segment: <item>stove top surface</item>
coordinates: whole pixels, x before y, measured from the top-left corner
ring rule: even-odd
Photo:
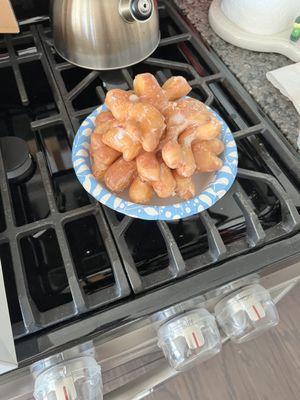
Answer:
[[[3,36],[0,41],[0,85],[3,94],[0,99],[0,254],[14,334],[17,341],[60,326],[96,311],[129,303],[151,290],[158,289],[183,278],[219,267],[225,281],[232,261],[244,254],[251,254],[250,273],[252,264],[259,268],[260,259],[257,255],[260,249],[271,255],[268,247],[298,233],[300,225],[299,208],[300,160],[273,123],[264,115],[223,64],[167,1],[162,1],[160,7],[162,41],[152,56],[143,62],[129,68],[111,72],[89,71],[70,64],[57,55],[53,47],[49,21],[23,26],[19,36]],[[187,78],[193,89],[191,96],[203,101],[219,113],[232,130],[238,145],[239,157],[239,171],[237,180],[227,195],[207,211],[184,220],[169,222],[148,222],[125,217],[97,204],[89,197],[75,177],[71,161],[71,147],[75,133],[83,119],[103,101],[107,90],[115,87],[129,89],[136,74],[147,71],[154,74],[161,83],[173,75],[182,75]],[[20,147],[16,163],[11,167],[7,155],[7,138],[18,138]],[[280,257],[288,257],[294,250],[294,246]],[[236,269],[236,278],[241,276]]]

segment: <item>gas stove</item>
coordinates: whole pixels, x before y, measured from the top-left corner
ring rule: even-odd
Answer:
[[[156,52],[143,62],[126,69],[106,72],[84,70],[63,60],[54,50],[49,19],[44,17],[22,23],[20,36],[2,36],[0,43],[0,85],[2,92],[0,103],[0,255],[18,360],[21,366],[57,351],[59,347],[97,333],[104,333],[191,297],[202,294],[254,273],[265,274],[283,260],[300,259],[300,162],[299,157],[273,123],[260,109],[222,62],[178,12],[169,1],[161,1],[159,5],[162,40]],[[135,74],[149,71],[162,83],[172,75],[183,75],[193,88],[191,96],[203,101],[221,115],[231,129],[238,144],[239,168],[237,180],[227,195],[207,211],[186,219],[172,222],[148,222],[121,215],[95,202],[84,190],[75,177],[71,160],[72,141],[83,119],[104,101],[106,92],[112,88],[130,89]],[[63,338],[55,344],[50,338],[53,332]]]

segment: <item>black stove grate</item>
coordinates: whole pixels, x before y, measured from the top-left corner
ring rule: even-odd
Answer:
[[[131,285],[136,293],[159,286],[181,276],[210,267],[236,256],[280,239],[300,230],[300,218],[297,210],[300,206],[300,197],[297,185],[300,181],[300,161],[298,156],[268,119],[257,107],[249,96],[214,54],[201,41],[198,35],[194,34],[183,20],[168,2],[164,2],[161,11],[166,21],[163,25],[172,36],[163,38],[157,52],[143,63],[145,68],[154,67],[157,79],[163,82],[172,74],[184,74],[193,88],[192,96],[200,99],[213,108],[226,120],[238,142],[240,163],[237,180],[228,194],[215,206],[197,216],[181,221],[169,223],[163,222],[152,223],[135,221],[129,217],[122,217],[106,208],[105,210],[121,254]],[[231,202],[231,213],[236,209],[235,218],[226,218],[222,222],[224,204]],[[182,61],[172,61],[167,58],[172,46],[176,47],[177,54]],[[153,236],[154,224],[159,228]],[[153,243],[152,237],[162,244]],[[274,153],[281,164],[274,160]],[[132,80],[132,71],[127,72]],[[245,158],[250,155],[250,162]],[[284,173],[285,167],[289,173]]]
[[[67,132],[70,139],[75,134],[60,93],[50,68],[36,27],[32,26],[29,31],[15,37],[6,36],[1,43],[0,73],[7,74],[12,69],[20,98],[15,99],[16,110],[1,108],[0,114],[1,126],[1,136],[17,135],[20,129],[34,157],[40,184],[37,188],[38,194],[33,205],[37,208],[39,202],[44,203],[44,213],[30,217],[25,211],[28,192],[22,198],[22,203],[18,199],[18,192],[26,189],[24,185],[13,185],[8,183],[1,153],[0,158],[1,219],[0,252],[7,288],[9,292],[8,297],[15,338],[35,332],[110,303],[130,294],[130,289],[112,237],[100,206],[78,190],[76,179],[71,169],[70,156],[71,147],[62,132]],[[37,110],[34,103],[39,102],[36,93],[32,94],[29,84],[44,86],[48,85],[51,98],[46,107]],[[94,236],[94,243],[88,245],[79,253],[74,251],[74,245],[80,248],[80,244],[84,243],[86,232],[84,232],[87,221],[92,228],[90,235]],[[26,127],[22,118],[20,128],[15,126],[17,117],[21,118],[25,114],[30,116],[30,128]],[[27,82],[28,78],[23,67],[35,64],[30,72],[31,82]],[[44,81],[34,82],[36,72],[39,79],[38,68],[42,70]],[[77,238],[69,233],[73,223],[77,224]],[[45,194],[42,199],[41,192]]]
[[[285,237],[300,230],[300,219],[298,211],[294,204],[275,178],[271,175],[241,168],[238,172],[238,179],[226,197],[239,208],[240,214],[236,219],[222,223],[215,223],[215,213],[222,215],[222,200],[208,211],[204,211],[197,215],[182,221],[168,223],[163,221],[155,222],[137,222],[129,217],[118,217],[116,213],[106,208],[105,210],[121,254],[131,285],[136,293],[159,286],[176,278],[211,267],[231,258]],[[266,225],[264,217],[258,213],[240,183],[242,179],[248,180],[257,184],[263,183],[275,196],[277,220],[272,222],[269,214]],[[162,242],[158,253],[155,253],[157,246],[151,247],[153,224],[158,226],[160,233],[156,233],[156,240]],[[127,236],[128,231],[133,224],[134,237]],[[142,252],[143,260],[136,258],[136,252]],[[149,243],[149,249],[143,248],[143,242]],[[178,238],[178,230],[180,235],[183,239]],[[136,249],[132,244],[134,240]]]
[[[245,253],[254,252],[266,245],[295,234],[300,228],[299,206],[300,163],[296,153],[274,125],[262,112],[214,53],[207,47],[168,1],[161,1],[160,8],[162,39],[159,47],[152,56],[143,62],[129,68],[111,72],[88,71],[70,64],[59,57],[52,46],[49,21],[29,26],[24,25],[22,34],[15,37],[5,36],[0,43],[0,80],[3,75],[8,83],[14,78],[17,88],[14,92],[11,85],[7,86],[10,106],[0,112],[0,134],[19,136],[25,140],[36,163],[36,173],[43,188],[45,205],[36,216],[32,211],[41,202],[24,195],[31,189],[13,187],[6,178],[2,159],[0,155],[0,255],[4,269],[15,337],[23,336],[112,303],[130,294],[130,286],[134,293],[141,293],[195,272],[224,263],[228,266],[232,258]],[[70,157],[70,150],[74,135],[82,120],[103,101],[107,90],[114,87],[131,88],[134,75],[146,71],[152,72],[161,83],[174,74],[185,75],[193,89],[192,95],[214,108],[226,121],[238,142],[240,165],[237,180],[227,195],[208,211],[181,221],[167,222],[148,222],[125,217],[95,203],[86,194],[75,178]],[[12,199],[11,193],[17,193],[16,198]]]

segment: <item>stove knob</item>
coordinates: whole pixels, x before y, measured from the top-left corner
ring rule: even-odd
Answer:
[[[269,292],[259,284],[255,284],[246,287],[222,299],[215,307],[215,313],[217,321],[227,336],[234,342],[239,343],[247,341],[257,336],[271,327],[277,325],[279,321],[278,313],[275,305]]]
[[[153,9],[153,0],[121,0],[120,2],[119,9],[120,13],[124,19],[128,22],[141,21],[145,21],[149,19],[151,17]]]
[[[93,357],[85,356],[63,361],[44,370],[38,371],[35,381],[34,394],[34,399],[39,400],[73,399],[80,400],[103,400],[103,389],[101,373],[101,368]]]
[[[221,350],[221,340],[215,319],[206,309],[196,309],[180,315],[162,324],[158,329],[158,344],[161,348],[165,356],[173,368],[180,371],[187,369],[195,363],[207,360]]]

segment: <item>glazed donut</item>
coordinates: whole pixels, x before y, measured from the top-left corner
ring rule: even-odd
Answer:
[[[196,193],[196,191],[195,186],[191,177],[183,177],[175,172],[174,170],[173,175],[174,176],[176,183],[176,194],[184,200],[188,200],[194,197]]]
[[[102,135],[102,139],[103,143],[115,150],[122,153],[125,161],[130,161],[136,158],[142,149],[142,146],[139,140],[141,136],[141,132],[137,125],[131,121],[127,121],[122,123],[115,122],[110,129]]]
[[[161,162],[160,167],[160,178],[158,181],[152,182],[152,186],[158,197],[163,198],[173,197],[175,195],[176,183],[171,171],[166,165],[164,162]]]
[[[121,157],[110,166],[109,166],[104,175],[104,181],[108,189],[114,192],[118,193],[123,191],[129,187],[136,175],[136,165],[135,161],[126,161]]]
[[[138,122],[139,127],[142,133],[141,136],[141,140],[142,146],[145,151],[150,152],[154,151],[158,146],[161,138],[166,126],[164,118],[162,114],[154,107],[150,104],[149,104],[139,102],[132,104],[128,111],[128,117],[130,120]]]
[[[223,141],[217,138],[210,140],[200,141],[202,149],[205,150],[210,151],[215,154],[219,156],[222,152],[223,153],[225,147]]]
[[[176,76],[170,78],[161,87],[155,77],[147,72],[136,76],[133,82],[133,90],[126,91],[119,89],[109,90],[104,101],[109,111],[101,112],[95,119],[95,129],[91,136],[90,147],[90,153],[92,164],[92,172],[97,179],[102,179],[110,191],[118,193],[128,189],[129,199],[135,203],[148,204],[155,194],[162,199],[177,195],[184,200],[194,197],[196,191],[192,176],[195,171],[204,172],[214,172],[222,167],[222,160],[218,157],[224,150],[224,143],[218,138],[221,131],[221,125],[217,119],[202,102],[196,99],[184,97],[193,89],[184,77]]]
[[[104,144],[102,140],[102,135],[98,133],[97,127],[102,127],[108,123],[104,121],[99,124],[94,131],[91,136],[90,149],[90,153],[92,161],[92,171],[96,179],[102,179],[107,168],[120,156],[119,152]]]
[[[168,99],[165,91],[161,87],[154,76],[149,73],[144,73],[136,76],[133,82],[133,87],[135,92],[139,97],[141,101],[150,104],[156,108],[161,112],[165,110],[168,105]]]
[[[141,154],[136,158],[137,170],[139,175],[143,180],[148,181],[158,181],[160,177],[160,165],[158,161],[154,152],[145,152]]]
[[[179,138],[179,143],[183,143],[188,145],[192,145],[194,141],[209,140],[216,138],[220,134],[221,130],[221,125],[219,121],[212,115],[210,115],[208,120],[205,123],[188,127],[184,131]]]
[[[97,116],[95,120],[95,124],[94,133],[101,135],[107,131],[110,127],[115,120],[116,122],[116,119],[115,119],[110,111],[106,111],[104,112],[100,112]]]
[[[203,148],[201,142],[197,142],[192,145],[192,148],[197,168],[197,171],[202,172],[213,172],[217,171],[222,168],[223,164],[222,160],[214,153]]]
[[[154,193],[152,188],[151,183],[143,181],[139,176],[134,179],[134,180],[131,185],[129,191],[129,196],[131,201],[135,203],[146,204],[148,204],[153,196]]]
[[[139,100],[137,96],[131,91],[126,91],[119,89],[111,89],[107,94],[105,100],[105,104],[110,111],[113,115],[115,119],[122,121],[126,120],[128,117],[128,111],[131,105]]]
[[[187,98],[174,103],[172,110],[166,115],[167,126],[167,133],[162,145],[162,155],[165,162],[171,169],[179,168],[178,173],[187,176],[194,172],[195,168],[195,162],[194,162],[191,149],[186,148],[191,146],[191,143],[182,141],[177,143],[180,134],[186,130],[192,129],[193,135],[195,127],[201,126],[207,124],[210,119],[210,114],[205,105],[197,100]],[[183,143],[186,146],[182,146]]]
[[[196,169],[196,165],[194,155],[191,146],[183,144],[181,147],[182,153],[182,157],[180,165],[176,170],[176,172],[180,175],[184,177],[191,177],[195,171]]]
[[[162,149],[162,157],[164,161],[169,168],[174,169],[179,168],[181,164],[183,156],[182,151],[182,146],[175,140],[168,140]]]
[[[188,95],[188,94],[192,89],[185,78],[181,76],[174,76],[170,78],[163,84],[162,88],[165,92],[166,96],[170,102],[171,101],[176,100],[180,98]]]

